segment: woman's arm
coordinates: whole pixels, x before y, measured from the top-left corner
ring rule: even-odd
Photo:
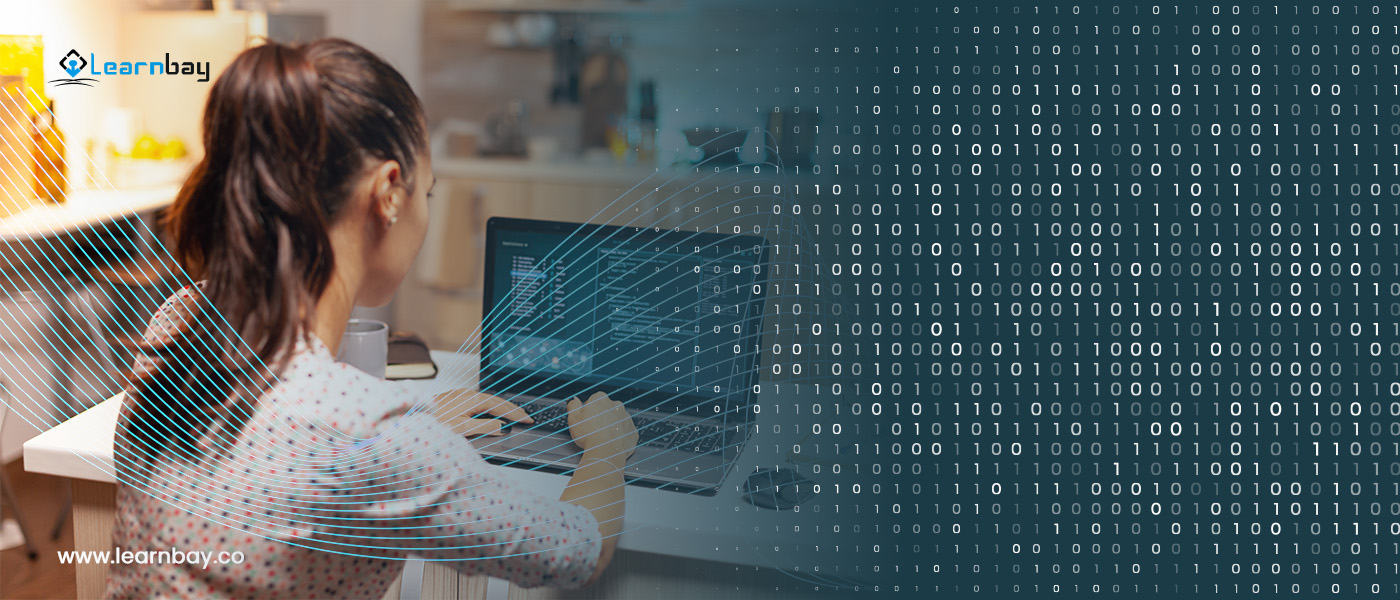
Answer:
[[[390,552],[442,561],[465,574],[497,576],[522,587],[579,587],[594,578],[605,541],[596,517],[587,507],[534,493],[517,486],[502,468],[488,464],[465,437],[427,411],[413,411],[415,403],[404,402],[374,417],[374,424],[363,429],[354,425],[348,437],[322,417],[314,427],[341,438],[310,459],[308,468],[319,472],[308,480],[327,490],[310,496],[326,498],[327,511],[338,513],[317,536],[325,547],[346,552]],[[349,401],[336,404],[332,417],[371,414],[382,410],[379,403]],[[367,395],[389,396],[395,393],[382,383],[367,383]],[[501,416],[522,421],[523,415]],[[511,405],[498,412],[511,413]]]
[[[373,440],[352,457],[341,455],[329,462],[354,465],[350,473],[338,473],[336,479],[379,484],[369,488],[357,487],[356,496],[365,499],[365,514],[394,535],[378,534],[384,541],[401,534],[401,543],[425,558],[499,559],[490,561],[467,560],[455,567],[508,579],[526,587],[541,585],[585,586],[599,579],[614,553],[622,526],[624,486],[622,468],[636,446],[637,432],[624,406],[597,392],[586,403],[575,399],[568,402],[570,432],[584,454],[559,502],[534,498],[493,475],[496,467],[488,466],[462,436],[482,432],[474,423],[493,419],[471,419],[475,415],[499,417],[514,421],[533,422],[517,405],[488,394],[473,393],[469,398],[439,397],[438,417],[422,414],[386,414],[375,431],[363,437]],[[466,400],[465,405],[440,402],[445,398]],[[562,512],[548,504],[573,509]]]
[[[636,443],[636,433],[630,418],[620,404],[600,392],[591,397],[584,411],[584,404],[575,398],[568,403],[570,431],[575,433],[575,444],[589,444],[560,500],[584,507],[595,516],[603,542],[597,568],[586,584],[594,582],[608,565],[617,545],[622,526],[624,485],[622,470]],[[526,423],[535,422],[523,409],[509,401],[491,394],[468,390],[455,390],[438,396],[433,406],[438,417],[460,434],[468,437],[501,435],[500,420],[474,417],[485,415]],[[629,437],[618,421],[623,418],[632,429]]]
[[[638,435],[631,418],[621,403],[611,400],[602,391],[591,396],[587,402],[580,402],[576,397],[568,402],[570,432],[576,444],[585,450],[579,464],[560,499],[581,506],[589,510],[596,519],[603,542],[596,568],[584,585],[592,584],[599,579],[611,560],[616,549],[623,522],[625,482],[623,476],[623,468],[636,446]]]

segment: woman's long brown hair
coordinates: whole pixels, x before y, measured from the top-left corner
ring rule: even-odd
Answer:
[[[408,175],[427,146],[423,106],[399,72],[368,50],[342,39],[324,39],[301,47],[272,43],[245,50],[213,84],[202,121],[205,154],[182,188],[166,220],[175,258],[192,279],[203,281],[193,314],[173,338],[144,345],[147,368],[134,372],[129,389],[132,442],[147,452],[188,450],[218,420],[223,431],[235,432],[253,411],[258,400],[284,368],[298,339],[307,339],[315,302],[328,286],[336,262],[328,233],[351,190],[371,160],[396,160]]]

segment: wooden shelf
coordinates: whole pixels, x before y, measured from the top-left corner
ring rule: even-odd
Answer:
[[[447,6],[451,9],[461,11],[492,12],[546,12],[569,13],[661,13],[678,11],[685,7],[683,0],[448,0]]]

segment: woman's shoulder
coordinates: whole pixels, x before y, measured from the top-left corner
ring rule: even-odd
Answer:
[[[420,382],[403,382],[378,379],[344,363],[337,362],[333,353],[313,334],[307,333],[295,341],[290,361],[265,392],[272,403],[263,403],[263,409],[272,408],[271,417],[315,421],[346,436],[362,437],[382,428],[385,422],[413,412],[423,398],[426,387]],[[170,343],[201,319],[218,319],[217,315],[205,314],[204,281],[200,280],[175,290],[152,316],[143,337],[143,345],[157,349]]]
[[[188,328],[192,319],[198,318],[202,310],[203,300],[202,290],[204,285],[202,280],[181,287],[168,296],[150,318],[143,336],[143,343],[149,346],[160,346],[176,337]]]

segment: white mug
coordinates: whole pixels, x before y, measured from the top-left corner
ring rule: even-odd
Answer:
[[[351,365],[374,377],[382,379],[385,375],[387,360],[388,326],[385,322],[368,319],[351,319],[348,323],[337,354],[337,361]]]

